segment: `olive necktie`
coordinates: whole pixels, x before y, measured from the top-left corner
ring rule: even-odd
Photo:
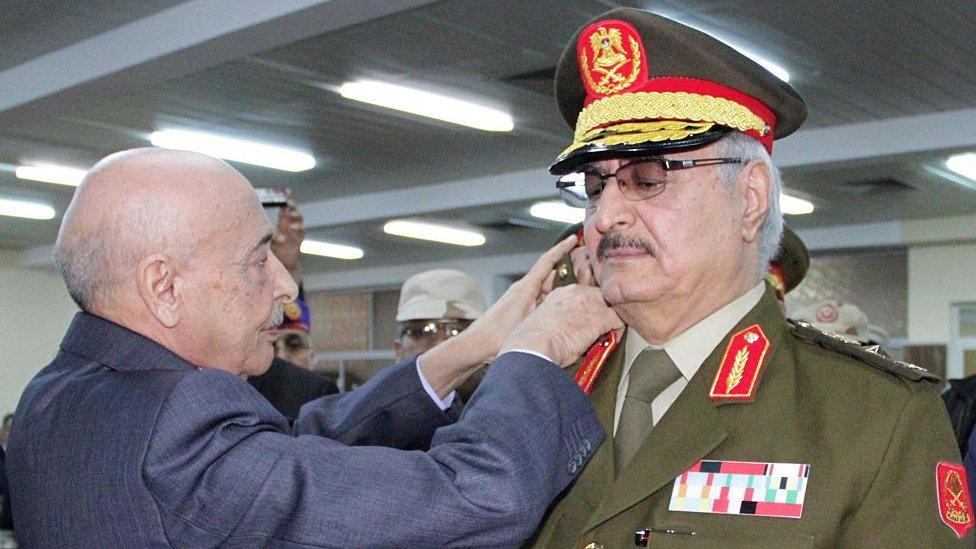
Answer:
[[[623,470],[634,456],[653,427],[652,401],[665,389],[681,377],[679,370],[664,350],[647,347],[639,353],[632,364],[628,374],[629,380],[615,437],[615,462],[617,474]]]

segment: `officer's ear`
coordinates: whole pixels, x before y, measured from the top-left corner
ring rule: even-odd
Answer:
[[[171,257],[165,254],[153,254],[146,257],[139,262],[137,274],[137,286],[139,294],[145,306],[158,322],[167,328],[174,328],[179,320],[180,316],[183,281],[177,273],[175,263]]]
[[[754,242],[764,221],[768,215],[772,199],[772,178],[769,167],[765,162],[755,160],[748,163],[741,172],[738,179],[738,187],[742,194],[744,207],[742,218],[742,237],[747,242]]]

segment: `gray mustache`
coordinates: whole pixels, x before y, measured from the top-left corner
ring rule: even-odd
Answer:
[[[612,232],[604,235],[599,242],[596,254],[599,262],[605,261],[607,252],[620,248],[632,248],[641,249],[653,257],[657,254],[653,245],[636,236],[625,236],[616,232]]]
[[[283,307],[276,307],[272,315],[264,329],[271,329],[276,327],[282,324],[283,320]]]

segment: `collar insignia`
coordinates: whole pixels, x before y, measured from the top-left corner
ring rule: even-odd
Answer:
[[[770,343],[759,325],[755,324],[733,335],[730,340],[711,388],[709,395],[712,400],[750,400],[754,397],[756,386],[769,351]]]

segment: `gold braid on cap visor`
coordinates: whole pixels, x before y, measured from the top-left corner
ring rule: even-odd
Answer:
[[[680,140],[692,135],[702,133],[712,128],[715,124],[709,123],[666,120],[657,120],[646,122],[631,122],[619,124],[604,128],[597,128],[585,135],[583,140],[574,142],[558,156],[562,158],[573,151],[590,144],[599,144],[604,146],[625,145],[632,145],[653,142]]]
[[[728,99],[684,92],[635,92],[615,95],[596,100],[581,111],[577,121],[574,138],[574,142],[578,143],[586,140],[587,135],[594,129],[618,122],[648,120],[674,120],[697,121],[720,125],[744,131],[752,130],[764,136],[769,130],[764,120],[744,106]]]

